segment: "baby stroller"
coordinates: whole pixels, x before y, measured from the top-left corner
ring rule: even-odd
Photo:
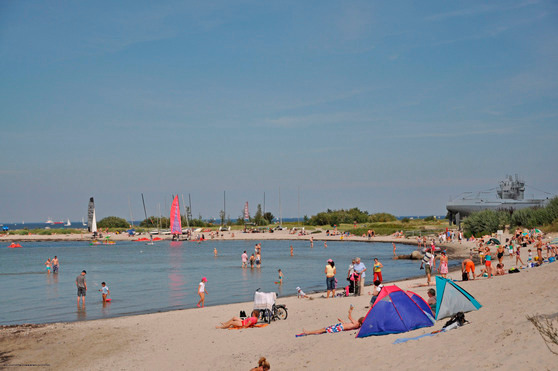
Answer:
[[[346,279],[349,281],[349,285],[345,287],[345,295],[348,296],[349,296],[350,293],[355,293],[355,287],[358,283],[359,278],[360,280],[360,276],[358,273],[354,272]]]
[[[269,324],[272,320],[276,320],[280,319],[282,320],[287,319],[288,314],[287,309],[285,305],[276,305],[276,299],[277,295],[275,292],[267,293],[259,292],[258,288],[255,293],[254,300],[254,309],[260,310],[260,319],[265,322]]]

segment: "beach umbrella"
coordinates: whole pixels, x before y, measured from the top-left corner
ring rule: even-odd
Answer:
[[[542,231],[538,229],[534,229],[534,232],[537,233],[542,233]]]
[[[499,245],[501,244],[499,240],[495,238],[491,238],[487,243],[488,244],[492,244]]]

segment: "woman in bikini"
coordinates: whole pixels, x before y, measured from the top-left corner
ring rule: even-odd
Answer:
[[[229,320],[219,325],[215,327],[219,329],[236,328],[246,328],[253,327],[257,323],[259,316],[259,310],[253,310],[250,317],[248,317],[243,320],[238,317],[233,317]]]

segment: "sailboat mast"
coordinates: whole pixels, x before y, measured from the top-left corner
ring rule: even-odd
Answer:
[[[298,186],[298,212],[297,221],[297,225],[300,226],[300,186]]]
[[[182,205],[184,205],[184,215],[186,215],[186,225],[190,230],[190,222],[191,221],[187,220],[191,218],[188,218],[188,207],[184,201],[184,194],[182,194]]]
[[[226,191],[224,191],[224,202],[223,217],[223,222],[222,220],[223,227],[226,223]]]
[[[281,201],[281,197],[280,186],[279,189],[279,225],[282,226],[282,212]]]
[[[192,215],[192,207],[190,194],[188,195],[189,201],[189,214],[191,218]]]
[[[129,204],[130,218],[131,225],[133,228],[134,224],[132,212],[130,197],[128,194],[128,202]]]

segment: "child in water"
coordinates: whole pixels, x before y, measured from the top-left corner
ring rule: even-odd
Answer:
[[[282,269],[278,269],[278,282],[276,282],[277,284],[282,285],[283,275],[282,271],[280,270]]]
[[[204,307],[205,295],[206,294],[208,294],[205,288],[205,283],[207,282],[207,278],[203,276],[199,285],[198,292],[200,299],[197,304],[198,307],[200,307],[200,303],[202,308]]]
[[[107,296],[110,295],[110,291],[108,287],[105,282],[102,282],[102,288],[97,291],[100,291],[102,293],[102,297],[103,303],[106,303],[107,301]]]

